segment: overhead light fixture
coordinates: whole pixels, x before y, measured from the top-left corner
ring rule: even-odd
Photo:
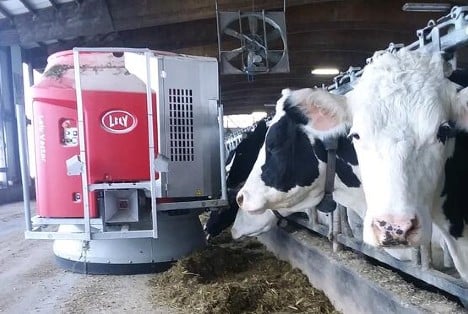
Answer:
[[[317,75],[335,75],[339,74],[339,70],[335,68],[316,68],[311,71],[312,74]]]
[[[405,3],[402,8],[403,11],[412,12],[444,12],[449,11],[452,6],[451,4],[447,3],[415,3],[411,2],[409,3]]]

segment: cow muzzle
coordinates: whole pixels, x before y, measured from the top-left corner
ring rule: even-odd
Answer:
[[[417,219],[415,216],[405,217],[380,216],[373,219],[372,224],[372,229],[376,238],[378,245],[383,246],[400,246],[398,245],[408,246],[417,245],[416,240],[415,239],[419,229],[419,224]]]

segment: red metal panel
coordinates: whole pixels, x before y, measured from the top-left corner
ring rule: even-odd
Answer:
[[[85,116],[85,128],[88,169],[89,183],[114,182],[128,182],[149,180],[148,124],[146,94],[135,93],[83,91],[83,104]],[[156,106],[153,110],[154,126],[155,150],[157,153],[157,133]],[[157,101],[153,95],[153,105]]]
[[[83,211],[81,181],[81,176],[68,176],[65,161],[75,155],[79,154],[78,146],[65,145],[62,141],[62,137],[61,128],[64,121],[70,121],[76,125],[76,110],[70,108],[66,106],[61,106],[41,101],[35,101],[33,106],[34,114],[35,147],[36,163],[36,205],[38,214],[43,217],[67,218],[70,217],[83,217]],[[95,201],[94,193],[90,193],[90,217],[98,217]]]
[[[89,184],[107,182],[131,182],[149,180],[148,126],[146,89],[144,83],[124,69],[123,58],[109,53],[83,53],[80,57],[84,117],[86,153]],[[40,216],[57,218],[76,217],[83,217],[81,176],[67,176],[66,160],[79,154],[77,131],[77,111],[75,86],[74,81],[72,52],[68,51],[55,54],[49,58],[49,62],[43,77],[32,89],[34,118],[37,176],[36,180],[38,212]],[[95,193],[90,193],[90,217],[99,216]],[[157,127],[156,98],[153,93],[153,105],[155,152],[157,152]]]

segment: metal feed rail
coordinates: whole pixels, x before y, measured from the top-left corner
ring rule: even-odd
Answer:
[[[427,26],[416,31],[418,40],[408,45],[390,43],[386,50],[392,52],[404,47],[411,50],[421,50],[431,52],[435,52],[439,51],[447,54],[447,59],[452,59],[457,48],[468,45],[468,6],[453,7],[449,14],[440,18],[436,21],[430,20]],[[329,91],[342,95],[350,91],[358,78],[362,75],[362,71],[360,67],[350,67],[347,71],[335,77],[332,84],[325,88]],[[372,56],[366,60],[368,63],[372,62]],[[457,64],[452,64],[454,68]]]
[[[273,116],[272,115],[271,113],[264,118],[256,122],[249,126],[233,132],[227,135],[225,135],[224,139],[224,143],[226,150],[227,154],[228,153],[237,148],[237,147],[242,141],[245,137],[245,133],[246,134],[254,131],[258,125],[260,121],[264,121],[268,124],[271,120]]]
[[[412,261],[400,261],[387,254],[384,250],[369,246],[360,239],[353,237],[347,218],[346,208],[338,205],[338,209],[331,213],[328,225],[318,224],[316,217],[317,213],[315,208],[310,221],[293,214],[290,219],[306,228],[329,238],[333,243],[334,250],[338,251],[343,246],[359,251],[377,260],[458,297],[463,304],[468,308],[468,283],[450,274],[432,268],[431,261],[431,247],[422,246],[412,249]],[[452,66],[456,68],[455,52],[457,48],[468,45],[468,6],[452,8],[449,14],[439,19],[435,22],[431,20],[426,27],[416,31],[418,40],[405,47],[411,50],[422,50],[432,52],[439,51],[446,54],[446,58],[453,61]],[[333,93],[343,95],[351,90],[363,72],[360,68],[350,67],[348,71],[335,77],[333,83],[326,89]],[[453,263],[445,247],[444,249],[444,267],[451,268],[453,273]],[[404,46],[391,43],[386,50],[392,52],[398,50]],[[367,63],[372,62],[372,58],[368,58]]]

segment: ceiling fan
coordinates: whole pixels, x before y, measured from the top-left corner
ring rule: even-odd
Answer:
[[[284,12],[237,12],[217,12],[218,30],[218,43],[221,74],[244,74],[253,75],[263,73],[272,73],[289,72],[289,67],[285,20]]]

